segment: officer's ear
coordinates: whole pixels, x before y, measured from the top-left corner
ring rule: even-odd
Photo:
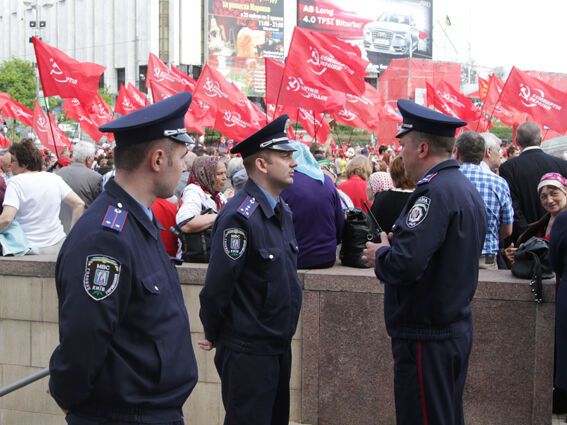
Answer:
[[[254,161],[255,163],[256,168],[260,173],[264,174],[268,174],[268,164],[271,164],[271,158],[269,157],[269,153],[265,151],[258,153]]]
[[[166,150],[162,147],[158,147],[150,151],[148,158],[149,165],[152,171],[158,172],[164,168],[168,163],[168,155]]]
[[[425,158],[429,155],[430,149],[429,143],[428,142],[423,140],[419,140],[417,143],[417,147],[418,155],[421,158]]]

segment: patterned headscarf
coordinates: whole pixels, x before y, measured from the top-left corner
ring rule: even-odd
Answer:
[[[394,187],[393,182],[389,173],[387,172],[377,172],[370,175],[368,182],[371,188],[374,195],[380,192],[386,191]]]
[[[188,184],[195,184],[201,187],[204,191],[212,196],[219,209],[221,208],[222,203],[220,199],[219,192],[215,191],[214,188],[216,176],[216,171],[217,165],[220,160],[218,157],[206,156],[199,156],[193,161]]]
[[[558,173],[552,172],[553,173],[548,173],[542,176],[538,185],[537,189],[538,193],[545,186],[552,186],[557,188],[567,194],[567,179]]]

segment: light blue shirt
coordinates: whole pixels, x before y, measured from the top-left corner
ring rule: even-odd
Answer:
[[[259,185],[258,186],[262,192],[265,196],[272,210],[274,210],[279,200],[279,199],[274,198],[272,195]]]

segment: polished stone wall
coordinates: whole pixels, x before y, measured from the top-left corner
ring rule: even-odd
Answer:
[[[305,292],[302,317],[292,345],[294,359],[291,386],[291,420],[307,424],[336,425],[395,424],[393,392],[392,356],[383,318],[383,288],[370,271],[336,266],[329,270],[299,271]],[[545,304],[537,305],[533,302],[528,282],[515,279],[507,272],[481,271],[479,286],[473,303],[474,325],[474,343],[465,395],[466,424],[551,424],[551,400],[553,352],[554,289],[552,281],[545,285]],[[0,258],[0,387],[9,384],[47,366],[50,355],[58,340],[56,291],[54,285],[54,258],[47,256],[29,256],[15,259]],[[47,378],[0,399],[0,425],[61,425],[65,423],[61,412],[47,392]],[[187,424],[210,425],[222,424],[223,414],[218,376],[213,363],[213,354],[196,350],[200,381],[184,408]],[[189,311],[194,344],[203,336],[198,314],[198,295],[205,276],[206,265],[192,265],[178,267],[184,299]]]

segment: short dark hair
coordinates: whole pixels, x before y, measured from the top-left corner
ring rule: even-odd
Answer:
[[[10,154],[14,156],[20,166],[25,167],[29,171],[42,171],[42,156],[40,151],[35,145],[33,140],[29,138],[26,138],[17,143],[12,144],[9,149]]]
[[[455,146],[463,163],[467,163],[480,164],[484,157],[485,153],[485,139],[479,134],[472,131],[465,131],[456,139]]]
[[[429,146],[429,150],[433,155],[438,156],[444,156],[451,155],[453,150],[455,140],[454,137],[449,137],[430,134],[417,131],[414,130],[409,133],[412,141],[416,141],[423,140],[428,142]]]
[[[531,146],[539,146],[542,140],[541,137],[541,129],[536,123],[532,122],[525,122],[518,127],[516,135],[517,139],[517,144],[523,148]]]
[[[171,140],[158,139],[130,145],[122,146],[116,146],[114,150],[114,160],[115,168],[127,171],[133,171],[141,164],[148,154],[150,150],[159,146],[166,150],[168,159],[171,159],[173,142],[169,141]]]

